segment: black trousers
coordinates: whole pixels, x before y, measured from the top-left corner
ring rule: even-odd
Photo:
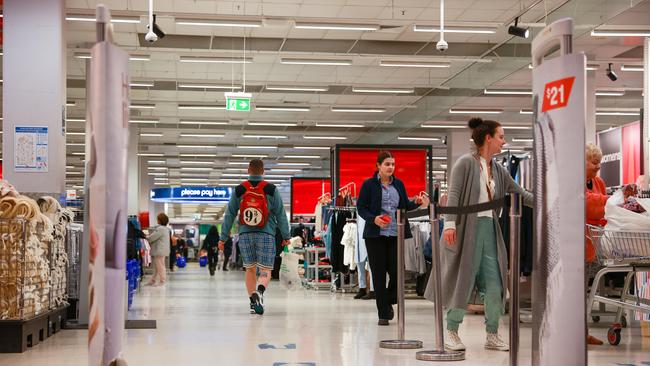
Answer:
[[[232,254],[232,244],[230,245],[226,245],[224,248],[224,257],[223,270],[226,270],[227,268],[228,262]]]
[[[397,304],[397,238],[381,236],[377,238],[369,238],[365,239],[369,263],[371,268],[379,320],[380,319],[390,319],[390,315],[392,308],[392,304]],[[386,286],[386,275],[388,272],[389,280],[388,286]]]
[[[176,260],[176,247],[170,244],[169,266],[170,271],[173,271]]]
[[[218,249],[215,245],[215,247],[211,247],[207,249],[208,263],[208,267],[210,271],[215,271],[217,266],[218,258]]]

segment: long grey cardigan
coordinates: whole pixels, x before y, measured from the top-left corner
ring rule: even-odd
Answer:
[[[445,215],[445,221],[456,221],[456,242],[454,246],[448,246],[443,237],[440,241],[441,253],[442,295],[444,301],[443,306],[447,308],[466,308],[469,294],[471,290],[470,286],[474,283],[472,270],[476,238],[477,212],[465,215]],[[453,168],[451,178],[447,206],[451,207],[478,204],[481,187],[480,179],[481,169],[479,163],[474,154],[466,154],[459,158]],[[533,195],[520,187],[503,167],[492,161],[492,175],[495,183],[494,200],[502,199],[506,193],[518,193],[522,194],[525,206],[533,207]],[[507,265],[508,261],[505,246],[498,220],[494,220],[495,231],[497,240],[498,260],[503,288],[507,288]],[[429,280],[425,294],[426,298],[433,301],[433,281]],[[505,289],[502,295],[502,306],[505,307]],[[494,217],[498,219],[499,213],[494,211]]]

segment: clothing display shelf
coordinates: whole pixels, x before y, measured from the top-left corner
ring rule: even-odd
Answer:
[[[306,268],[305,277],[307,281],[306,287],[316,290],[329,288],[331,281],[325,282],[321,282],[322,277],[320,277],[320,270],[331,270],[332,266],[330,265],[320,265],[320,254],[324,254],[326,249],[323,247],[305,247],[304,252],[305,270]]]
[[[66,231],[66,249],[69,259],[67,271],[67,286],[68,298],[78,300],[80,296],[81,268],[81,256],[83,241],[83,226],[78,224],[71,224]]]

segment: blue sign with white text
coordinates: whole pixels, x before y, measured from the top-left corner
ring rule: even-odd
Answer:
[[[231,196],[233,188],[229,187],[190,186],[190,187],[159,188],[150,190],[150,199],[155,202],[182,203],[192,203],[196,202],[209,203],[213,203],[218,202],[227,203]]]

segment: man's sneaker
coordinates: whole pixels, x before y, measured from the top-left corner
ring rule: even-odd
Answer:
[[[253,309],[256,314],[261,315],[264,313],[263,296],[257,291],[255,291],[251,296],[253,303],[251,304]]]
[[[501,339],[497,333],[487,333],[486,339],[485,348],[490,350],[509,351],[509,347],[507,343],[506,343]]]
[[[455,351],[463,351],[467,348],[465,346],[462,342],[458,334],[458,330],[447,330],[446,332],[445,343],[445,348]]]

